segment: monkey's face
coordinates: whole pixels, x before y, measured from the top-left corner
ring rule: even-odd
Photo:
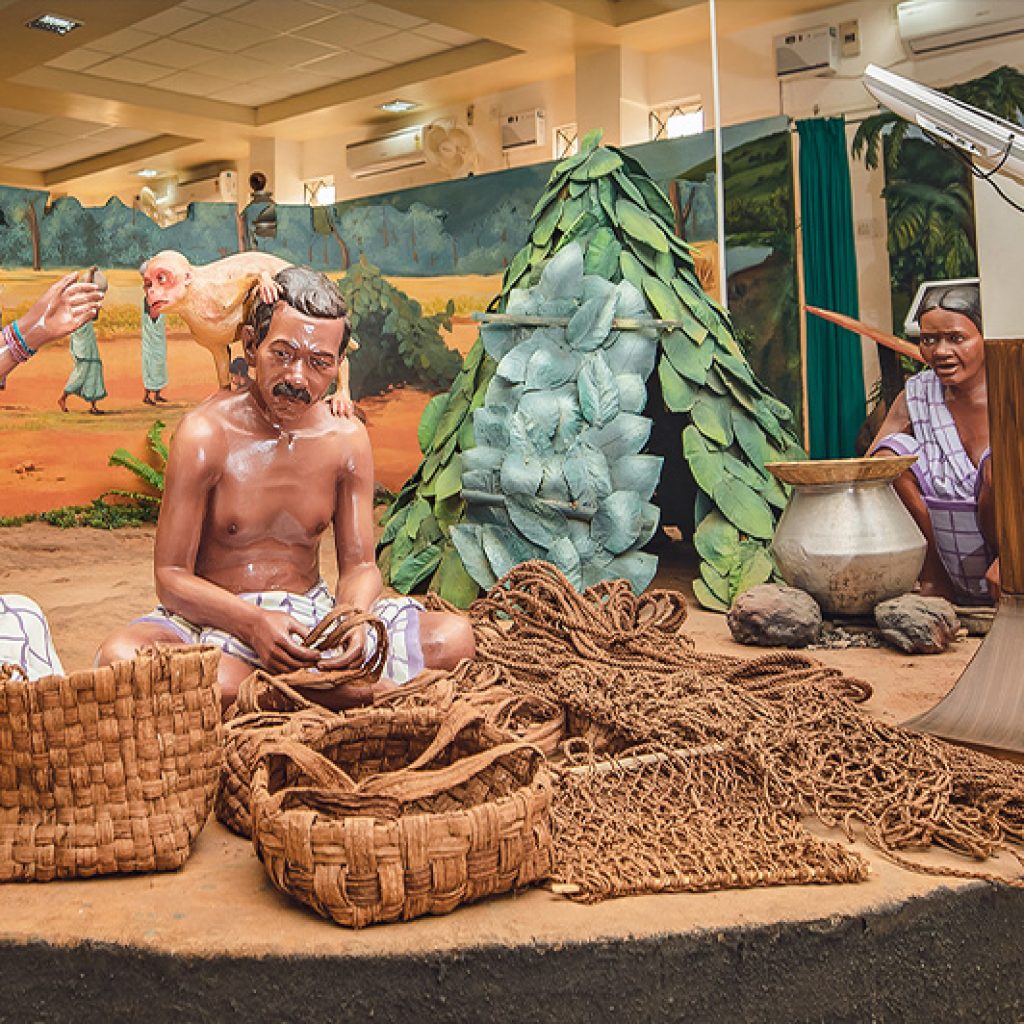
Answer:
[[[186,297],[191,278],[191,273],[176,266],[169,261],[154,258],[147,263],[142,273],[144,290],[148,304],[150,314],[154,319],[162,313],[172,310]]]

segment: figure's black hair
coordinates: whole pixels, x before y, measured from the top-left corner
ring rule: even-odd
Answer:
[[[969,318],[983,335],[982,315],[980,297],[980,286],[975,284],[936,287],[928,290],[920,306],[917,317],[919,323],[924,314],[937,308],[963,315]]]
[[[345,352],[351,333],[347,304],[339,289],[326,275],[307,267],[287,267],[273,277],[281,291],[280,299],[304,315],[315,318],[343,321],[344,327],[339,356]],[[276,303],[265,303],[260,295],[259,284],[255,283],[249,290],[244,304],[244,323],[254,330],[253,348],[257,347],[266,337]]]

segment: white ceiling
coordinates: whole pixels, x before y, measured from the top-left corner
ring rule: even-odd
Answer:
[[[388,123],[378,104],[397,95],[417,100],[425,111],[572,72],[576,53],[596,46],[625,45],[650,52],[706,36],[707,16],[703,0],[195,0],[44,0],[0,0],[0,37],[5,43],[0,73],[0,183],[72,191],[100,184],[111,191],[138,185],[132,172],[152,159],[177,170],[200,163],[244,159],[253,140],[271,137],[304,140]],[[718,0],[720,28],[724,31],[828,5],[829,0]],[[83,25],[63,37],[25,27],[42,10],[78,19]]]

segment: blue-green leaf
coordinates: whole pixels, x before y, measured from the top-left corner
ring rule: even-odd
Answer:
[[[591,534],[595,541],[614,554],[618,554],[628,549],[636,542],[642,526],[641,501],[638,495],[632,491],[615,491],[602,501],[591,525]]]
[[[563,471],[572,499],[582,504],[593,506],[598,501],[611,493],[612,487],[607,459],[601,451],[585,444],[577,444],[565,456]]]
[[[644,380],[639,374],[632,373],[616,374],[614,380],[619,393],[619,403],[622,411],[639,414],[643,412],[646,406],[647,398],[647,391]]]
[[[585,360],[578,376],[579,405],[585,419],[594,426],[601,427],[611,421],[619,413],[619,395],[615,380],[601,352],[595,352]]]
[[[496,577],[484,552],[482,544],[482,527],[474,525],[459,524],[451,528],[450,535],[456,549],[469,575],[484,589],[489,589],[496,582]]]
[[[612,579],[620,578],[628,581],[634,593],[640,594],[648,587],[657,572],[658,560],[656,556],[647,552],[633,551],[614,558],[603,569],[603,578]]]
[[[568,323],[566,330],[566,339],[570,346],[581,351],[592,351],[601,346],[610,331],[615,312],[616,295],[612,294],[606,298],[596,297],[584,301]]]
[[[539,284],[542,295],[548,298],[577,298],[582,294],[583,280],[583,257],[582,250],[578,244],[572,243],[563,248],[559,253],[548,262],[542,271]]]
[[[629,413],[621,413],[604,427],[590,427],[580,435],[581,441],[602,450],[609,461],[617,460],[623,456],[637,454],[645,447],[651,431],[652,421],[644,417]]]
[[[634,491],[645,501],[650,499],[660,479],[663,460],[661,456],[649,455],[629,455],[615,461],[610,467],[612,485],[616,491],[625,490]]]
[[[506,507],[513,525],[529,540],[545,548],[549,548],[560,538],[564,538],[566,531],[566,517],[543,499],[527,495],[511,494],[506,497]]]
[[[484,552],[494,574],[500,578],[516,566],[532,559],[543,558],[544,550],[526,540],[512,529],[495,526],[483,526],[481,530],[481,539]]]
[[[514,494],[535,495],[540,486],[543,475],[543,468],[541,460],[535,456],[527,458],[520,452],[513,451],[508,453],[501,465],[500,478],[502,490],[506,495]]]
[[[538,349],[531,357],[526,369],[525,384],[527,389],[539,390],[552,389],[575,378],[578,366],[577,358],[570,351],[551,346]]]
[[[550,546],[547,552],[547,559],[563,573],[578,591],[583,586],[580,556],[572,542],[567,536],[562,536]]]

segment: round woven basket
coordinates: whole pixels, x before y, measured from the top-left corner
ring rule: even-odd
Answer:
[[[916,455],[905,456],[877,456],[862,458],[823,460],[812,460],[766,463],[765,468],[783,483],[801,486],[828,485],[864,481],[893,481],[918,460]]]
[[[217,671],[219,652],[210,647],[163,647],[108,666],[29,682],[0,667],[0,881],[45,881],[116,873],[173,870],[183,865],[212,808],[221,764],[221,717]]]
[[[542,752],[485,722],[479,710],[460,702],[444,713],[430,708],[398,709],[374,708],[349,713],[307,746],[287,739],[263,746],[252,780],[253,841],[274,885],[337,923],[352,927],[450,912],[460,904],[528,885],[545,877],[551,865],[550,780]]]

